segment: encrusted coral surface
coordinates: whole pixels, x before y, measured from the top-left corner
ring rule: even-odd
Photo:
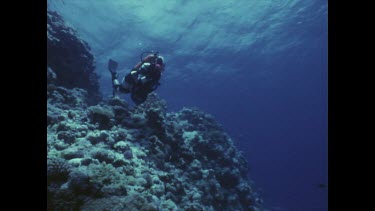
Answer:
[[[52,210],[67,210],[71,209],[90,210],[262,210],[257,202],[250,182],[246,176],[247,170],[247,162],[235,147],[232,141],[215,121],[213,117],[196,109],[185,108],[177,113],[166,113],[166,102],[155,94],[151,94],[146,102],[139,106],[132,108],[124,101],[116,98],[105,101],[93,106],[87,106],[87,92],[81,89],[69,89],[49,84],[47,108],[47,150],[48,154],[47,173],[48,208]]]

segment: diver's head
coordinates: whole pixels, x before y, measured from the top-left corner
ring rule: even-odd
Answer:
[[[162,56],[158,56],[156,60],[156,64],[155,65],[156,69],[163,71],[165,68],[165,61],[163,57]]]

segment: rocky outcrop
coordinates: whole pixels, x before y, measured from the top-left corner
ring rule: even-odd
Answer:
[[[166,102],[154,94],[150,94],[146,102],[132,109],[125,101],[116,98],[91,106],[87,104],[87,92],[78,88],[70,89],[52,85],[48,88],[47,117],[47,150],[48,154],[47,167],[47,205],[49,210],[196,210],[263,210],[247,176],[247,162],[212,116],[198,110],[185,108],[177,113],[166,113]],[[53,72],[50,72],[50,80],[53,80]]]
[[[75,30],[71,27],[67,26],[61,16],[56,12],[47,10],[47,65],[55,74],[55,81],[56,85],[63,86],[67,88],[80,88],[85,89],[88,93],[88,100],[89,104],[96,104],[101,98],[99,91],[99,87],[98,76],[95,72],[95,61],[88,44],[80,38]],[[47,78],[48,76],[48,69],[47,71]]]

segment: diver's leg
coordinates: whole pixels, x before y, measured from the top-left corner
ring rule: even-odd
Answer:
[[[113,91],[113,97],[117,97],[118,92],[121,91],[121,85],[118,80],[117,77],[118,77],[118,73],[116,71],[112,71],[114,72],[111,72],[112,79]]]
[[[130,73],[126,75],[122,81],[120,88],[120,91],[124,93],[130,93],[133,88],[135,82],[133,74]]]
[[[127,87],[120,86],[119,89],[119,91],[126,94],[130,92],[130,89]]]

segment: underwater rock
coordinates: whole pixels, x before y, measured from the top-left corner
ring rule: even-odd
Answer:
[[[48,10],[47,11],[47,82],[53,82],[57,85],[66,87],[67,88],[81,88],[87,90],[89,98],[88,99],[89,104],[97,103],[101,98],[99,87],[98,76],[95,72],[95,60],[90,48],[88,44],[80,38],[77,32],[71,27],[66,25],[62,17],[57,12]],[[53,69],[54,73],[49,75],[49,69]]]
[[[47,93],[47,109],[52,109],[50,110],[58,109],[62,109],[66,110],[74,108],[86,108],[87,106],[87,93],[85,90],[81,89],[73,88],[75,89],[67,89],[63,87],[59,86],[52,86],[54,87],[50,87]],[[60,112],[62,111],[57,111]]]
[[[71,170],[71,165],[65,160],[61,158],[55,157],[51,158],[48,158],[47,161],[47,184],[54,183],[62,183],[68,180],[68,177]]]
[[[107,107],[103,107],[98,105],[96,106],[92,106],[88,108],[89,114],[88,112],[88,117],[94,124],[97,123],[99,124],[99,129],[110,129],[113,124],[111,121],[114,117],[114,114],[111,108]]]
[[[99,148],[95,148],[95,149],[91,151],[91,157],[98,160],[100,162],[112,163],[116,160],[116,156],[115,155],[112,151],[104,149]]]
[[[72,148],[68,148],[62,151],[61,155],[64,159],[68,160],[76,158],[80,158],[84,157],[84,152],[82,150],[75,148],[70,147]]]
[[[56,82],[57,78],[56,74],[51,68],[47,66],[47,85],[51,84]]]
[[[111,98],[107,100],[107,104],[113,106],[113,107],[117,106],[121,107],[125,109],[129,109],[129,104],[127,102],[120,98],[114,97],[115,98]]]
[[[57,134],[58,139],[62,140],[66,143],[68,144],[72,144],[75,140],[75,134],[67,131],[62,131],[58,133]]]
[[[131,149],[130,148],[128,149],[123,153],[124,157],[124,158],[128,159],[128,160],[133,158],[133,154]]]
[[[167,104],[165,100],[159,98],[157,94],[153,92],[149,94],[146,101],[135,108],[134,112],[139,113],[137,112],[142,112],[147,111],[151,109],[155,109],[160,111],[162,115],[164,115],[167,109]]]
[[[178,207],[177,206],[172,200],[168,199],[169,200],[162,201],[159,206],[161,210],[178,210]]]
[[[247,175],[248,164],[233,142],[213,117],[197,109],[185,108],[178,112],[166,112],[166,103],[154,93],[142,105],[131,108],[123,100],[113,99],[89,107],[84,103],[79,106],[79,102],[86,102],[83,89],[69,89],[57,85],[50,90],[51,97],[47,103],[47,153],[48,157],[47,188],[47,204],[50,210],[62,209],[67,210],[265,210]]]

